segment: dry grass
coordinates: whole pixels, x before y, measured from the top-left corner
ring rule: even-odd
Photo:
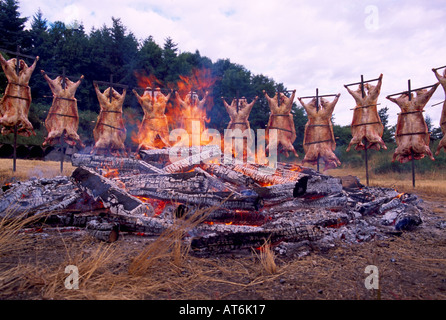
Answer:
[[[278,257],[267,242],[259,252],[201,257],[190,254],[188,245],[182,240],[187,231],[200,222],[207,213],[202,211],[187,219],[178,219],[172,227],[155,240],[123,234],[120,240],[111,244],[102,243],[84,234],[56,234],[47,238],[36,234],[25,234],[17,232],[27,223],[23,220],[13,220],[6,218],[0,221],[0,299],[98,299],[102,300],[127,299],[139,300],[146,299],[361,299],[446,299],[446,261],[443,257],[446,244],[444,234],[439,236],[423,231],[405,234],[385,242],[380,241],[355,245],[347,245],[340,242],[339,246],[327,252],[315,248],[313,253],[302,258]],[[365,267],[371,264],[376,265],[380,272],[380,291],[364,289]],[[79,267],[79,290],[65,289],[64,282],[68,275],[64,270],[69,264]],[[327,173],[336,176],[357,175],[363,180],[360,171],[337,169]],[[431,179],[431,189],[441,193],[435,186],[441,183],[441,179]],[[371,183],[388,182],[383,178],[372,177]],[[389,177],[388,183],[395,183],[399,177]],[[402,183],[411,186],[411,179]],[[52,164],[57,170],[57,162]]]
[[[378,175],[374,174],[369,171],[369,186],[377,186],[397,189],[398,191],[405,192],[416,192],[424,194],[446,195],[446,172],[437,172],[422,174],[416,174],[416,186],[414,190],[412,183],[412,177],[411,173],[405,174],[391,173],[393,174]],[[364,168],[338,168],[336,169],[328,170],[324,173],[332,176],[339,177],[350,175],[358,177],[362,184],[366,185],[366,174]]]
[[[270,243],[268,241],[264,241],[266,242],[259,248],[259,252],[258,254],[255,250],[254,252],[257,256],[263,268],[267,273],[272,275],[277,273],[278,269],[277,265],[275,261],[275,255]]]

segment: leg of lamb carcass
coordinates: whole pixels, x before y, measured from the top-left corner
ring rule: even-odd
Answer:
[[[436,153],[434,154],[439,155],[441,149],[444,148],[446,151],[446,102],[444,102],[442,110],[442,112],[440,120],[440,127],[442,131],[443,135],[443,137],[437,147]],[[441,85],[442,86],[446,97],[446,67],[443,72],[443,75],[440,75],[436,69],[432,69],[435,75],[439,81]]]
[[[444,148],[446,151],[446,101],[443,105],[442,113],[440,121],[440,127],[443,134],[443,138],[440,141],[437,147],[437,149],[435,154],[438,155],[439,155],[441,149]]]
[[[107,88],[102,94],[100,91],[96,83],[95,88],[101,109],[96,125],[93,131],[95,142],[94,151],[98,153],[107,153],[111,151],[113,152],[122,153],[125,151],[125,147],[124,143],[126,136],[126,131],[122,115],[122,107],[126,94],[125,88],[121,96],[114,88]],[[110,103],[110,90],[111,91],[112,98]]]
[[[28,118],[29,109],[31,104],[31,90],[28,84],[31,76],[40,57],[36,57],[35,61],[29,68],[23,60],[18,61],[15,57],[7,61],[0,53],[0,62],[3,69],[8,80],[8,84],[3,97],[0,102],[0,125],[3,126],[2,130],[2,134],[6,135],[14,132],[14,128],[16,125],[18,134],[27,137],[35,134],[33,127]],[[16,73],[16,64],[19,63],[19,74]]]
[[[315,97],[309,103],[305,103],[302,99],[298,99],[307,112],[308,121],[305,127],[304,140],[304,145],[305,157],[301,163],[309,163],[315,166],[320,157],[325,163],[324,170],[335,168],[341,163],[333,152],[336,147],[331,119],[332,113],[340,95],[338,94],[332,102],[329,102],[323,98],[321,100],[321,107],[317,110]]]
[[[78,143],[82,147],[84,146],[77,133],[79,122],[79,118],[76,98],[74,97],[75,93],[83,78],[83,76],[75,83],[67,78],[64,80],[59,76],[54,79],[50,79],[43,70],[41,71],[53,94],[53,102],[45,122],[45,126],[48,132],[48,135],[42,145],[52,145],[59,142],[62,137],[66,143],[73,146]],[[62,81],[65,82],[65,87],[62,86]]]

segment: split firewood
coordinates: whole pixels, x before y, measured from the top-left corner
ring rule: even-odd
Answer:
[[[102,169],[106,172],[109,170],[118,170],[121,172],[154,173],[164,173],[162,170],[144,161],[139,160],[130,158],[108,156],[87,154],[75,153],[71,159],[73,166],[78,167],[82,166],[90,168],[93,168],[97,170]]]
[[[128,177],[116,178],[115,180],[122,182],[125,186],[125,189],[131,194],[136,194],[135,192],[139,190],[153,190],[153,191],[166,189],[177,190],[180,192],[207,192],[209,188],[209,183],[207,178],[202,174],[195,172],[185,172],[187,173],[161,174],[142,174]]]
[[[228,167],[235,171],[242,173],[252,178],[258,183],[265,185],[270,185],[287,183],[296,181],[302,176],[299,172],[294,172],[287,177],[284,177],[273,170],[273,173],[267,169],[258,168],[252,165],[248,164],[237,164],[233,165],[228,165]]]
[[[119,224],[111,222],[96,220],[92,220],[87,223],[86,229],[88,233],[99,240],[107,242],[116,242],[119,238]]]
[[[211,160],[218,159],[221,157],[221,150],[219,146],[215,145],[212,145],[203,151],[199,153],[194,154],[190,156],[174,162],[171,164],[163,168],[166,173],[172,173],[183,172],[188,171],[201,164],[202,163],[206,163]]]
[[[265,207],[270,207],[272,211],[277,212],[291,211],[296,210],[305,209],[324,208],[332,210],[342,210],[346,206],[347,202],[347,197],[342,195],[337,195],[333,196],[317,196],[313,199],[297,198],[290,200],[278,203],[278,201],[274,199],[264,199],[264,203]]]
[[[175,203],[182,203],[187,205],[203,207],[209,207],[239,210],[259,210],[263,205],[262,199],[257,196],[236,196],[229,192],[210,192],[201,194],[191,193],[184,193],[173,190],[159,190],[155,191],[142,189],[139,192],[135,190],[138,194],[135,195],[162,200]]]
[[[299,226],[295,227],[283,228],[276,229],[246,232],[238,232],[213,234],[209,236],[205,236],[192,239],[191,248],[196,251],[224,252],[241,249],[258,248],[262,246],[266,241],[270,241],[272,243],[277,243],[282,241],[297,242],[308,240],[311,241],[318,238],[318,229],[313,226]]]
[[[231,183],[238,186],[243,186],[248,188],[255,183],[254,179],[248,176],[234,170],[225,165],[211,164],[203,164],[201,167],[207,172],[223,180]]]
[[[137,198],[134,197],[119,187],[112,181],[98,174],[92,170],[84,167],[79,167],[74,170],[72,177],[77,183],[81,189],[87,193],[96,200],[101,200],[105,207],[110,209],[111,212],[115,214],[134,215],[145,215],[150,216],[154,214],[150,211],[145,203]]]

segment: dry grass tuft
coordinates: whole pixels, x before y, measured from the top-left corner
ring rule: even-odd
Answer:
[[[259,253],[258,253],[254,251],[260,262],[263,268],[267,273],[272,275],[277,273],[278,268],[275,261],[275,255],[273,250],[269,241],[265,241],[265,242],[259,249]]]
[[[166,259],[176,267],[181,267],[187,256],[190,248],[189,245],[184,243],[183,239],[187,232],[204,221],[209,214],[215,209],[213,208],[207,208],[205,209],[199,209],[189,216],[189,212],[187,212],[180,218],[175,219],[173,225],[164,232],[152,243],[145,248],[131,263],[129,269],[129,273],[133,275],[140,275],[144,274],[154,267],[158,266],[160,262],[164,264]]]

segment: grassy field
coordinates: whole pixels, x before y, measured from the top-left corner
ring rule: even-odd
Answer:
[[[20,181],[24,181],[34,177],[39,178],[49,178],[61,175],[69,176],[75,168],[68,162],[64,162],[62,175],[60,169],[60,162],[50,161],[28,160],[17,159],[16,166],[16,172],[13,172],[13,159],[0,159],[0,185],[11,182],[15,180]]]
[[[29,221],[11,221],[0,218],[0,299],[132,299],[136,300],[151,299],[175,300],[188,299],[282,300],[323,299],[386,299],[429,299],[446,300],[446,239],[444,231],[424,227],[389,239],[353,245],[343,243],[340,239],[337,247],[328,251],[311,248],[311,254],[300,257],[280,256],[267,246],[261,251],[202,257],[191,254],[188,247],[180,240],[186,231],[199,221],[178,221],[180,227],[170,229],[156,240],[135,235],[123,234],[117,242],[110,244],[100,242],[82,232],[62,233],[56,230],[26,234],[17,232]],[[12,160],[0,160],[2,182],[14,179],[24,180],[34,177],[51,177],[60,175],[60,162],[27,161],[17,160],[17,173],[12,174]],[[416,191],[435,198],[435,212],[446,221],[444,174],[437,173],[427,176],[418,177]],[[395,188],[407,192],[413,192],[411,176],[393,175],[371,175],[369,184]],[[367,265],[376,265],[379,269],[379,290],[367,290],[364,285],[365,274],[364,270]],[[67,275],[64,270],[69,264],[79,267],[79,290],[67,290],[64,285]],[[344,169],[326,171],[333,176],[357,175],[365,184],[365,173],[360,169]],[[68,175],[75,169],[65,162],[63,174]]]

